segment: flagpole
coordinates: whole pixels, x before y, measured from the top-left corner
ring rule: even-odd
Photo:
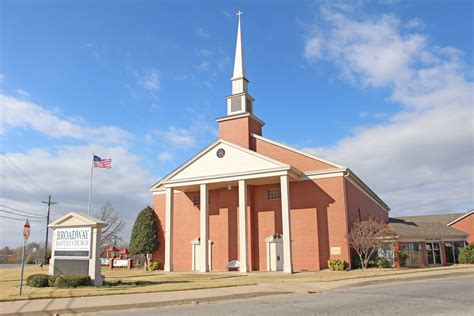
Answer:
[[[91,202],[92,186],[93,175],[94,165],[94,152],[92,156],[91,168],[90,181],[89,194],[88,211],[88,215],[90,215]]]

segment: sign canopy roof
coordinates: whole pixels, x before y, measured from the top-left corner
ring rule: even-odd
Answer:
[[[48,227],[53,228],[72,227],[76,226],[77,227],[104,227],[108,226],[108,223],[94,217],[88,215],[84,213],[70,212],[48,225]]]

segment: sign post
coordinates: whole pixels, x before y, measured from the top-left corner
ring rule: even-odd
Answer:
[[[25,255],[26,241],[29,239],[30,235],[30,225],[27,219],[24,225],[23,233],[24,241],[22,255],[22,263],[20,281],[20,295],[22,295],[22,289],[24,270],[24,263]]]

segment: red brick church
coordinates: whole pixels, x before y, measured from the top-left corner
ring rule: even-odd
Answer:
[[[234,69],[232,81],[232,94],[227,97],[227,115],[217,119],[219,127],[219,138],[188,161],[153,185],[154,208],[160,222],[160,247],[153,257],[163,263],[165,271],[225,271],[237,267],[241,272],[254,271],[282,271],[290,273],[297,270],[313,271],[327,268],[327,259],[338,258],[350,264],[351,259],[347,235],[352,223],[371,217],[388,221],[389,207],[349,168],[263,137],[264,122],[254,115],[253,97],[248,93],[248,81],[245,68],[240,21],[239,17]]]

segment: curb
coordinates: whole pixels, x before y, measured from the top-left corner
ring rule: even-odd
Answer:
[[[155,307],[160,307],[190,304],[209,303],[226,300],[241,299],[247,299],[275,295],[291,294],[293,292],[285,292],[282,291],[278,292],[263,292],[243,293],[239,294],[208,297],[189,299],[185,299],[166,301],[150,302],[138,304],[128,304],[109,306],[95,306],[70,309],[61,309],[42,311],[36,311],[1,314],[6,316],[15,315],[29,316],[36,315],[72,314],[83,313],[90,313],[104,311],[114,311],[132,309],[143,309]]]
[[[362,281],[351,284],[342,285],[329,290],[341,290],[367,286],[378,285],[390,284],[395,283],[401,283],[411,281],[416,281],[432,279],[437,279],[453,277],[460,277],[470,275],[474,275],[472,271],[468,272],[453,272],[440,274],[426,275],[422,275],[414,276],[410,277],[406,276],[398,278],[394,278],[377,280]]]

